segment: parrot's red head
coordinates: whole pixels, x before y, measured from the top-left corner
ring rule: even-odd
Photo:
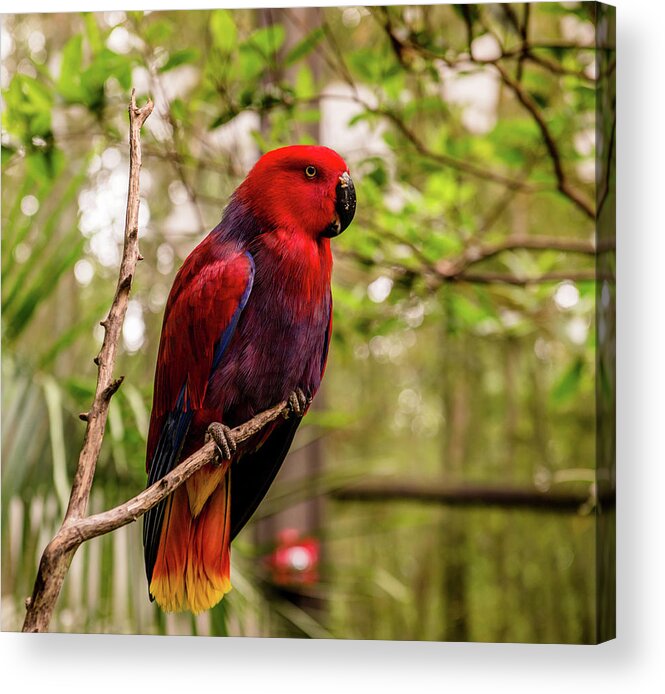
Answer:
[[[295,145],[270,151],[260,158],[237,191],[238,199],[247,206],[258,220],[272,227],[303,232],[316,238],[336,236],[346,229],[355,215],[356,201],[354,185],[345,162],[335,151],[323,146]]]

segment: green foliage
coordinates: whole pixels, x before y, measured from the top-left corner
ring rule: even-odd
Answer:
[[[324,36],[324,31],[322,27],[317,27],[306,36],[291,49],[284,59],[284,65],[290,66],[298,62],[310,54],[321,41]]]
[[[105,105],[105,84],[112,78],[118,81],[123,90],[128,90],[131,85],[131,72],[133,60],[103,47],[96,50],[91,46],[92,59],[84,62],[83,51],[83,37],[75,34],[63,49],[61,69],[57,85],[58,93],[67,104],[80,104],[88,108],[92,114],[99,115]]]
[[[236,44],[237,36],[237,32],[236,25],[231,12],[228,10],[216,10],[211,13],[210,22],[210,28],[215,47],[219,49],[222,53],[226,55],[230,54]]]
[[[584,361],[581,359],[576,359],[564,372],[555,384],[551,392],[551,398],[556,405],[560,405],[565,403],[575,396],[579,391],[584,371]]]
[[[497,6],[443,6],[325,9],[316,21],[296,20],[285,11],[137,12],[61,16],[55,32],[49,16],[7,16],[17,45],[6,61],[9,80],[3,87],[2,208],[3,483],[2,487],[3,603],[8,595],[9,628],[16,628],[42,546],[59,522],[84,430],[77,416],[89,406],[95,383],[96,326],[108,310],[116,279],[126,192],[126,107],[131,87],[159,102],[144,130],[142,262],[131,290],[135,324],[142,326],[141,341],[124,334],[116,371],[126,379],[113,400],[92,502],[93,511],[122,502],[142,489],[153,372],[164,304],[174,274],[205,228],[212,228],[252,157],[272,147],[317,140],[330,122],[347,134],[333,144],[350,164],[359,197],[353,227],[335,241],[333,339],[320,410],[312,409],[293,447],[306,456],[320,443],[325,470],[278,482],[257,515],[257,522],[368,476],[530,486],[572,469],[594,470],[595,282],[574,281],[575,302],[557,303],[558,282],[538,281],[545,274],[583,276],[595,267],[593,256],[563,250],[512,248],[481,255],[508,238],[543,236],[572,241],[589,240],[593,222],[560,191],[542,129],[511,89],[500,85],[493,65],[468,59],[469,37],[512,48],[521,38]],[[317,533],[326,544],[317,595],[326,605],[325,615],[313,615],[266,588],[265,546],[256,544],[251,525],[234,544],[234,592],[207,616],[166,618],[144,599],[140,533],[134,526],[84,546],[75,559],[54,624],[62,630],[418,639],[452,638],[458,612],[469,639],[585,641],[593,629],[594,525],[584,513],[536,519],[534,513],[332,502]],[[538,46],[544,61],[521,60],[519,82],[552,133],[568,183],[584,198],[596,194],[584,171],[594,151],[580,146],[595,121],[595,83],[585,75],[590,51]],[[529,39],[534,46],[559,39],[558,21],[590,22],[583,5],[547,3],[531,6]],[[24,27],[46,34],[45,57],[30,49]],[[514,54],[499,61],[515,80],[518,62]],[[453,593],[455,570],[468,598]],[[342,93],[336,101],[320,100],[326,90]]]
[[[22,144],[29,147],[35,144],[34,140],[40,138],[45,141],[52,139],[51,111],[53,103],[53,94],[47,87],[35,78],[21,74],[16,74],[13,78],[4,96],[6,105],[6,109],[4,113],[4,124],[7,129],[18,137]]]

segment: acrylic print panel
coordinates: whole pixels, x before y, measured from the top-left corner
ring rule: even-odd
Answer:
[[[2,629],[7,630],[411,640],[594,643],[614,637],[614,311],[615,165],[614,8],[593,2],[3,15],[2,22],[2,453]]]

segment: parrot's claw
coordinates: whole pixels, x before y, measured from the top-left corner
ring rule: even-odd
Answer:
[[[230,460],[236,451],[237,447],[232,431],[228,426],[218,422],[213,422],[208,427],[206,435],[206,442],[212,439],[215,443],[221,460]],[[220,461],[215,461],[217,465]]]
[[[311,401],[304,393],[301,388],[298,388],[291,392],[288,398],[288,403],[291,410],[296,416],[301,417],[305,414],[305,412]]]

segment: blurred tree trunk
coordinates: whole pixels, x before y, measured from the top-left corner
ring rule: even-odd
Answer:
[[[273,548],[282,532],[291,529],[298,531],[300,537],[315,537],[320,539],[324,513],[324,498],[317,492],[324,465],[323,443],[318,439],[289,454],[277,477],[273,489],[282,483],[293,484],[305,480],[309,491],[305,500],[292,505],[256,523],[256,534],[257,546],[265,550]],[[304,37],[322,23],[322,10],[318,8],[292,8],[285,10],[277,9],[261,11],[262,25],[282,24],[286,32],[285,42],[279,56],[287,54]],[[269,585],[268,590],[277,592],[278,596],[309,612],[320,621],[325,607],[317,586],[294,586],[291,590]],[[314,50],[305,61],[316,83],[320,80],[322,72],[322,60]],[[300,130],[295,134],[298,138],[308,134],[316,143],[320,140],[319,123],[297,124]],[[294,67],[282,71],[278,63],[273,79],[291,81],[297,76]],[[311,406],[312,411],[324,409],[325,394],[323,385]],[[262,128],[265,134],[269,127],[269,118],[263,115]],[[319,566],[324,564],[323,544],[320,543]],[[293,630],[293,625],[280,624],[280,629]],[[300,431],[306,427],[306,419]]]
[[[609,279],[596,285],[596,331],[598,342],[596,357],[596,482],[600,495],[613,496],[616,490],[616,257],[613,251],[600,254],[597,258],[597,273]],[[599,83],[596,100],[596,141],[607,143],[604,148],[604,156],[597,154],[596,185],[597,222],[596,235],[598,244],[607,243],[611,249],[616,247],[616,81],[613,67],[616,56],[616,15],[613,8],[599,5],[595,7],[596,14],[597,73],[604,76]],[[596,641],[613,639],[616,634],[616,507],[596,507]]]
[[[443,333],[441,359],[443,409],[445,423],[442,456],[442,477],[450,482],[460,478],[467,453],[469,431],[471,422],[470,399],[465,337],[456,333],[450,319],[449,306],[444,307]],[[451,641],[467,641],[469,637],[468,614],[467,561],[466,552],[467,536],[463,514],[456,510],[444,512],[441,530],[441,552],[443,567],[442,603],[444,612],[442,640]],[[450,368],[454,363],[455,369]]]

